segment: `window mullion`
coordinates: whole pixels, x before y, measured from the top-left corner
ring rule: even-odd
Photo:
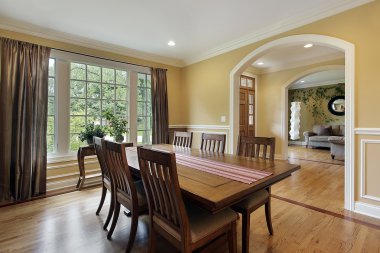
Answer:
[[[129,118],[128,120],[130,129],[129,133],[130,141],[133,142],[136,146],[137,142],[137,84],[138,80],[137,76],[137,72],[131,71],[129,75],[129,87],[130,85],[128,101],[129,101]]]

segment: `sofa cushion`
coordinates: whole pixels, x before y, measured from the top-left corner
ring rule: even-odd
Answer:
[[[329,142],[331,143],[344,145],[345,143],[345,138],[342,136],[330,136],[328,139]]]
[[[332,127],[329,125],[314,125],[313,128],[313,132],[320,136],[329,136],[331,135]]]
[[[309,137],[309,141],[318,142],[328,142],[328,138],[331,136],[311,136],[313,137]]]
[[[333,124],[332,129],[331,135],[334,136],[344,136],[344,134],[345,126],[343,125],[334,125]]]

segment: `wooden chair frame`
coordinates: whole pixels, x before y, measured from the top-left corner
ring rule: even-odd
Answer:
[[[175,131],[174,134],[173,141],[173,145],[184,147],[191,148],[192,144],[193,134],[192,132],[181,132]]]
[[[225,134],[212,134],[202,133],[201,147],[199,148],[203,151],[214,152],[223,153],[225,152],[226,136]]]

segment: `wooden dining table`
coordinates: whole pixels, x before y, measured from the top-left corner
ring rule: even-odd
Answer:
[[[177,168],[180,187],[184,197],[211,212],[215,213],[240,201],[257,191],[268,187],[288,177],[293,172],[301,168],[299,165],[291,164],[286,161],[278,160],[271,161],[262,159],[252,158],[248,158],[236,155],[207,152],[196,149],[185,148],[166,144],[160,144],[145,146],[148,148],[167,151],[206,159],[229,164],[236,165],[250,169],[264,171],[272,173],[271,175],[250,184],[244,183],[227,178],[177,163]],[[139,176],[139,166],[136,148],[126,148],[127,161],[132,172],[135,176]]]

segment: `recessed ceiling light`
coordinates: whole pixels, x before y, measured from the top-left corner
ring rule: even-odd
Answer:
[[[302,80],[299,82],[303,83],[306,81]]]
[[[305,48],[310,48],[314,45],[310,43],[309,44],[305,44],[304,47]]]
[[[171,40],[171,41],[168,42],[168,45],[171,46],[175,46],[177,44],[175,42]]]
[[[265,63],[261,62],[258,62],[257,65],[263,65]]]

